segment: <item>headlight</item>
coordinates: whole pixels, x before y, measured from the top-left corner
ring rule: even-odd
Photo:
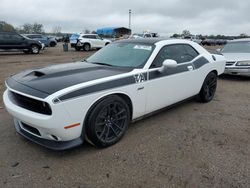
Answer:
[[[236,64],[238,66],[250,66],[250,61],[241,61]]]

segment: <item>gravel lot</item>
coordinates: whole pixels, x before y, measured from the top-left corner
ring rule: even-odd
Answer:
[[[215,98],[212,102],[205,104],[198,103],[195,99],[188,101],[169,110],[165,110],[155,115],[132,124],[124,138],[118,144],[106,149],[97,149],[86,143],[82,146],[69,151],[57,152],[46,149],[28,141],[15,133],[12,120],[5,110],[1,98],[0,103],[0,187],[82,187],[86,188],[99,187],[188,187],[220,187],[224,188],[235,187],[250,187],[250,79],[228,76],[222,76],[218,81],[218,86]],[[92,53],[70,51],[63,53],[61,44],[55,48],[48,48],[40,55],[25,55],[21,53],[0,53],[0,93],[4,92],[4,82],[5,78],[24,69],[74,61],[85,57]]]

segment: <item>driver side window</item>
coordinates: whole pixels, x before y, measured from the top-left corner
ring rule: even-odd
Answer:
[[[175,60],[178,64],[179,64],[192,61],[195,57],[197,57],[199,54],[194,48],[189,45],[185,44],[176,44],[172,45],[168,45],[162,48],[158,54],[157,55],[150,68],[154,68],[161,67],[164,60],[169,59]]]

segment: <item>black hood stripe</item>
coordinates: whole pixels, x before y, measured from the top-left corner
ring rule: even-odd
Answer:
[[[61,102],[62,101],[74,98],[81,96],[86,95],[90,93],[98,92],[103,90],[110,89],[123,86],[128,85],[135,83],[135,79],[131,76],[129,77],[127,77],[120,79],[115,80],[102,83],[87,87],[71,92],[62,96],[58,98]]]
[[[36,97],[43,99],[49,96],[49,94],[47,93],[42,92],[38,90],[32,88],[22,84],[18,82],[12,78],[11,77],[6,80],[6,85],[10,88],[14,90],[18,91],[22,93]]]

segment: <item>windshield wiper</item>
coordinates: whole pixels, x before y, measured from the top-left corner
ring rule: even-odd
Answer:
[[[114,66],[109,64],[98,62],[91,62],[94,64],[102,65],[109,66]]]

